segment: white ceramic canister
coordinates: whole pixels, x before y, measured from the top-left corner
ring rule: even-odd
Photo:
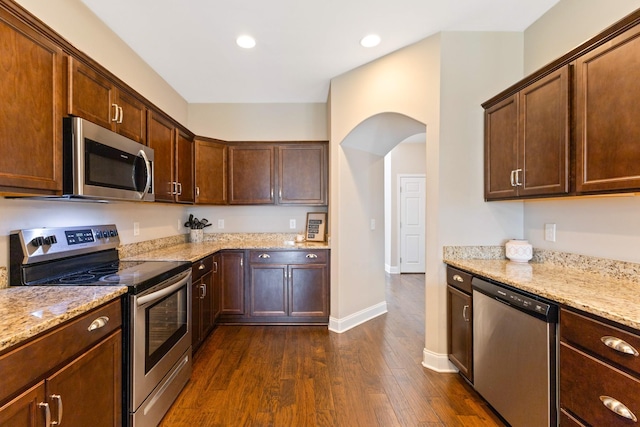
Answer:
[[[515,240],[510,240],[506,243],[505,248],[506,257],[510,260],[516,262],[527,262],[531,259],[533,255],[532,246],[527,240],[521,240],[513,239]]]
[[[204,239],[204,230],[202,229],[191,229],[190,232],[190,242],[195,243],[202,243]]]

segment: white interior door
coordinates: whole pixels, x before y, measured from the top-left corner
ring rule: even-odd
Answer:
[[[423,174],[420,176],[400,176],[400,273],[425,273],[425,178]]]

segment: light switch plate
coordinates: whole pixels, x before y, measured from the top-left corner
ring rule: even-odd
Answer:
[[[225,226],[224,219],[218,219],[218,224],[217,222],[218,226],[217,224],[218,229],[224,229]]]

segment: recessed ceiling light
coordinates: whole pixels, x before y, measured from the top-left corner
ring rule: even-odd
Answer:
[[[255,39],[252,37],[247,35],[243,35],[238,37],[236,41],[237,45],[243,48],[248,49],[255,47],[256,43]]]
[[[360,44],[364,47],[373,47],[377,46],[380,42],[381,40],[380,36],[379,36],[375,34],[370,34],[361,39]]]

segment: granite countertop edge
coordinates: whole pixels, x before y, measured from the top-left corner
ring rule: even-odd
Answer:
[[[0,316],[2,327],[0,331],[0,354],[10,348],[27,341],[51,329],[106,303],[114,300],[127,292],[127,286],[101,286],[93,287],[81,286],[65,286],[61,287],[40,286],[36,287],[11,287],[0,291]]]
[[[443,263],[476,275],[499,282],[553,301],[559,304],[586,312],[634,329],[640,332],[640,305],[637,301],[640,290],[640,284],[631,280],[604,276],[596,272],[588,272],[568,267],[535,262],[525,263],[517,263],[502,259],[457,259],[445,258]]]

